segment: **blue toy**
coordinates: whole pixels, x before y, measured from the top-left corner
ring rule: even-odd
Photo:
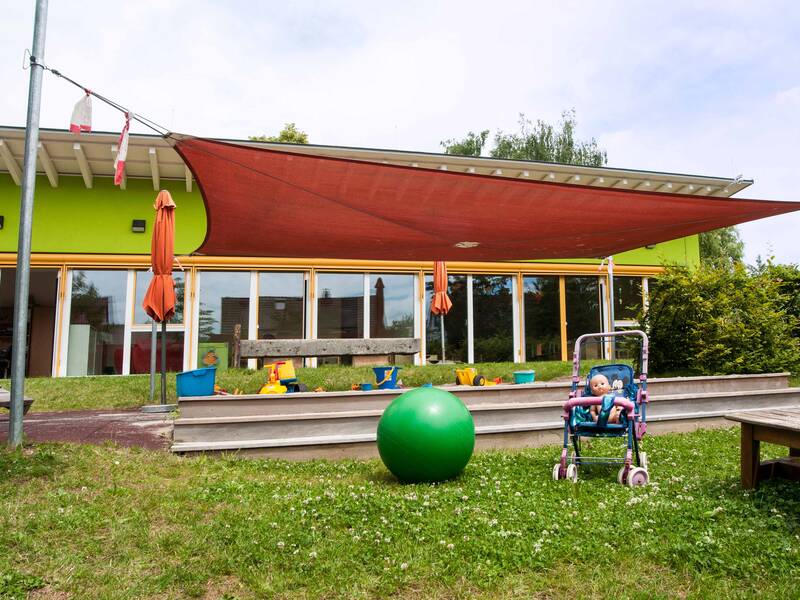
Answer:
[[[554,465],[552,475],[554,480],[568,479],[577,482],[579,466],[589,464],[621,464],[617,479],[619,483],[630,487],[648,484],[647,454],[639,449],[639,443],[646,431],[648,337],[639,329],[621,332],[588,334],[580,336],[576,341],[573,358],[572,386],[568,401],[563,405],[564,437],[561,459]],[[641,370],[638,387],[635,381],[634,371],[629,365],[613,364],[592,367],[587,376],[584,388],[579,390],[581,345],[588,339],[605,339],[619,336],[638,336],[642,337],[641,352]],[[590,457],[582,454],[580,441],[582,437],[627,437],[627,450],[624,458],[606,457]],[[570,439],[573,446],[573,454],[568,456]]]

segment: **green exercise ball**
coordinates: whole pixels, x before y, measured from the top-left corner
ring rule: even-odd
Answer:
[[[394,400],[383,413],[377,428],[377,445],[383,463],[401,482],[436,482],[452,478],[463,470],[472,455],[475,442],[475,429],[472,415],[459,398],[448,392],[434,387],[421,387],[404,393]]]

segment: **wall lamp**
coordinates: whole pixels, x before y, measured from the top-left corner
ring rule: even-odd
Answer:
[[[134,233],[144,233],[146,230],[146,220],[142,219],[134,219],[132,222],[131,231]]]

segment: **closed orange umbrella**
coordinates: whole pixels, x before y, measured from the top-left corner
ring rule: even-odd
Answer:
[[[431,313],[440,315],[441,358],[441,362],[445,362],[445,336],[444,315],[447,314],[452,306],[452,303],[447,294],[448,282],[448,278],[446,264],[444,261],[434,261],[434,294],[431,305]]]
[[[154,321],[151,342],[151,397],[154,392],[154,384],[156,333],[156,322],[162,322],[161,375],[161,404],[166,406],[166,322],[174,315],[176,302],[175,285],[172,276],[172,265],[174,258],[175,221],[174,216],[175,204],[169,192],[163,189],[158,195],[155,202],[156,215],[151,244],[151,263],[153,276],[143,301],[143,309]]]
[[[158,195],[154,205],[156,212],[156,218],[153,230],[151,249],[151,262],[153,277],[143,301],[143,308],[150,317],[157,322],[164,322],[168,320],[174,315],[176,300],[174,284],[172,277],[172,264],[174,260],[174,250],[175,220],[174,216],[175,204],[169,192],[163,189]]]
[[[447,314],[452,306],[452,303],[447,294],[448,282],[448,278],[446,264],[444,261],[434,261],[434,294],[431,306],[431,312],[434,314]]]

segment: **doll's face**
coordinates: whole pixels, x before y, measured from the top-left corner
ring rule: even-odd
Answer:
[[[611,391],[611,387],[607,378],[603,374],[598,374],[593,377],[590,381],[590,387],[591,391],[594,396],[599,396],[607,394]]]

